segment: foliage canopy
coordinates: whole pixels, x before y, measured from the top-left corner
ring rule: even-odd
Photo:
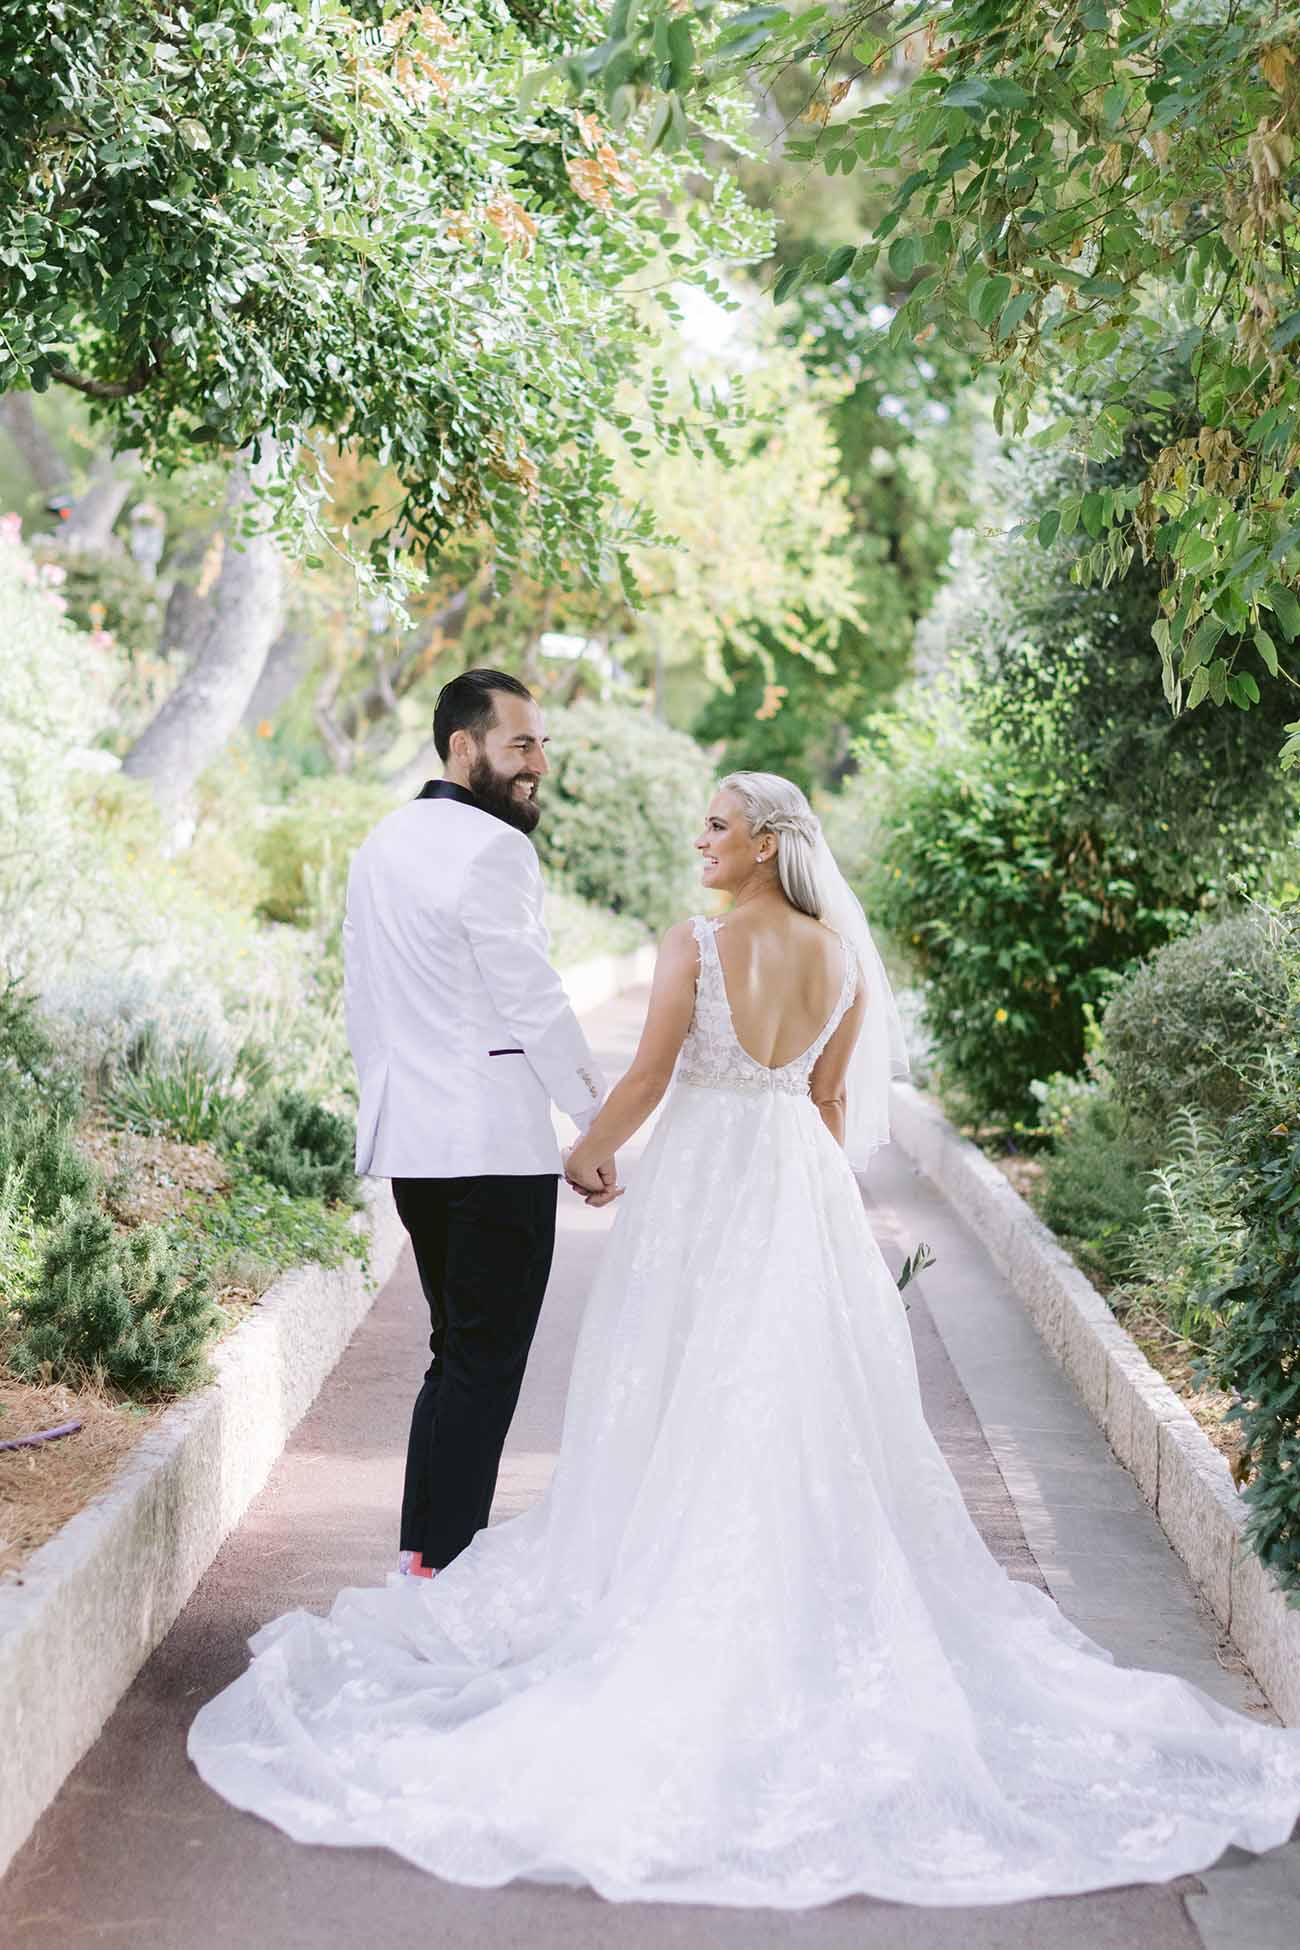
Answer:
[[[712,262],[754,254],[767,232],[727,178],[689,151],[680,160],[639,153],[636,122],[614,143],[595,117],[544,88],[522,106],[523,77],[539,55],[593,26],[579,5],[514,12],[501,0],[465,0],[388,15],[332,0],[198,0],[167,10],[139,0],[106,9],[87,0],[16,0],[0,25],[0,389],[72,385],[111,417],[118,440],[172,466],[276,432],[288,447],[281,519],[310,521],[336,448],[370,453],[392,468],[396,497],[357,518],[375,569],[392,568],[399,547],[434,551],[451,532],[481,520],[495,532],[497,566],[506,571],[527,546],[552,580],[597,573],[623,538],[603,425],[641,447],[647,430],[671,441],[705,439],[727,408],[704,402],[671,417],[649,396],[640,422],[615,402],[620,381],[646,337],[628,282],[647,269],[710,283]]]
[[[1172,0],[922,0],[913,5],[722,6],[616,0],[603,45],[588,56],[583,72],[601,75],[613,122],[659,92],[668,139],[686,131],[692,112],[741,78],[769,80],[793,57],[814,64],[822,78],[804,113],[811,130],[786,151],[845,175],[861,167],[891,184],[892,194],[867,236],[787,265],[773,287],[778,301],[811,284],[884,278],[894,310],[891,339],[945,343],[996,378],[998,427],[1065,446],[1079,462],[1076,486],[1035,525],[1044,547],[1081,527],[1090,540],[1085,573],[1105,579],[1124,572],[1136,551],[1161,565],[1161,612],[1152,629],[1172,710],[1229,700],[1248,709],[1282,670],[1286,646],[1300,635],[1300,464],[1295,143],[1300,114],[1295,8],[1272,0],[1189,9]],[[1092,472],[1119,450],[1139,397],[1173,407],[1151,375],[1171,354],[1193,366],[1194,390],[1143,480],[1112,489]],[[1080,407],[1100,361],[1112,375],[1105,394]],[[1292,723],[1282,762],[1300,760],[1300,723]],[[1033,415],[1055,400],[1055,418],[1036,429]]]

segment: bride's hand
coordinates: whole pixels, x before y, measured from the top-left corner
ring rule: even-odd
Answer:
[[[581,1143],[577,1143],[564,1157],[565,1181],[592,1206],[601,1206],[622,1195],[623,1188],[618,1185],[616,1167],[613,1160],[600,1163],[590,1163]]]

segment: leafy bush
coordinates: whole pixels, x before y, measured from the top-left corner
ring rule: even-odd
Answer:
[[[550,940],[550,950],[553,961],[562,969],[596,956],[627,954],[642,945],[647,939],[645,927],[632,916],[615,914],[548,882],[545,899],[545,918]]]
[[[69,1123],[48,1113],[37,1103],[0,1108],[0,1175],[11,1176],[15,1187],[20,1186],[34,1223],[45,1224],[53,1220],[67,1197],[79,1203],[92,1197],[98,1188],[99,1174],[76,1146]]]
[[[1044,1220],[1062,1239],[1085,1268],[1110,1282],[1124,1277],[1132,1268],[1133,1242],[1143,1223],[1148,1186],[1156,1160],[1148,1143],[1132,1133],[1110,1092],[1097,1084],[1073,1108],[1046,1160],[1035,1202]]]
[[[1107,1063],[1121,1105],[1159,1132],[1171,1127],[1176,1113],[1185,1108],[1221,1118],[1240,1108],[1249,1093],[1248,1067],[1260,1050],[1280,1032],[1286,997],[1286,981],[1277,943],[1278,922],[1271,926],[1255,914],[1230,917],[1166,945],[1130,972],[1108,1000],[1102,1021]]]
[[[259,1178],[243,1174],[221,1196],[201,1200],[167,1222],[168,1237],[191,1277],[202,1277],[216,1293],[233,1285],[261,1294],[282,1271],[311,1261],[331,1268],[352,1257],[367,1261],[368,1237],[356,1229],[350,1209],[291,1195]]]
[[[39,1273],[40,1257],[37,1245],[37,1229],[23,1173],[12,1167],[0,1168],[0,1331],[4,1328],[9,1310],[16,1307],[31,1290]]]
[[[149,1225],[122,1236],[103,1212],[69,1200],[45,1251],[35,1290],[20,1298],[16,1311],[22,1330],[8,1360],[15,1373],[25,1379],[102,1377],[132,1395],[151,1398],[184,1392],[206,1377],[205,1346],[217,1319],[204,1281],[183,1281],[164,1233]]]
[[[1130,1285],[1109,1297],[1118,1312],[1156,1315],[1188,1346],[1204,1348],[1216,1318],[1205,1297],[1222,1283],[1239,1256],[1243,1230],[1224,1198],[1222,1146],[1217,1133],[1204,1114],[1187,1108],[1174,1116],[1171,1156],[1153,1172],[1141,1221],[1132,1239]]]
[[[104,1094],[104,1106],[111,1119],[119,1125],[148,1134],[170,1136],[189,1143],[216,1142],[238,1114],[236,1087],[238,1068],[201,1032],[168,1047],[155,1023],[147,1023],[132,1039]]]
[[[256,835],[255,853],[267,879],[259,910],[264,918],[298,927],[333,922],[340,913],[350,857],[381,817],[395,808],[389,789],[335,777],[304,781],[287,806]]]
[[[67,1064],[39,1014],[35,997],[12,978],[0,990],[0,1106],[34,1100],[48,1116],[70,1117],[79,1109],[81,1090],[74,1070]]]
[[[1167,900],[1147,855],[1077,821],[1071,810],[1071,786],[1053,755],[1045,713],[1037,764],[990,720],[979,721],[959,675],[947,693],[914,698],[908,710],[876,720],[851,797],[876,823],[877,836],[863,890],[869,911],[908,952],[926,982],[925,1015],[944,1089],[971,1118],[1013,1124],[1033,1120],[1032,1080],[1078,1069],[1084,1056],[1088,1010],[1100,1006],[1125,966],[1189,925],[1183,908]]]
[[[355,1129],[348,1121],[295,1089],[276,1091],[256,1117],[238,1147],[242,1162],[263,1179],[296,1197],[359,1205],[360,1189],[354,1169]]]
[[[98,550],[71,550],[57,546],[56,537],[35,551],[38,562],[48,562],[63,572],[58,587],[71,621],[84,630],[104,630],[123,645],[129,655],[155,645],[161,621],[158,583],[152,580],[129,553]]]
[[[1251,1100],[1229,1123],[1225,1134],[1220,1182],[1227,1210],[1240,1226],[1240,1247],[1226,1276],[1197,1297],[1217,1315],[1206,1365],[1211,1378],[1237,1398],[1230,1414],[1241,1428],[1245,1460],[1254,1472],[1245,1492],[1250,1511],[1247,1536],[1256,1551],[1300,1601],[1300,1223],[1300,997],[1292,968],[1292,1000],[1286,1041],[1264,1054]]]
[[[660,929],[698,904],[698,879],[691,848],[711,792],[712,775],[708,760],[691,739],[643,713],[618,705],[582,701],[553,717],[552,774],[543,787],[545,809],[536,836],[540,856],[562,885],[581,897]]]

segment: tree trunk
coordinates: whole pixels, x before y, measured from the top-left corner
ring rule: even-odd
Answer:
[[[240,724],[278,631],[282,598],[282,563],[274,541],[263,533],[241,543],[238,539],[238,516],[252,499],[254,489],[269,477],[275,463],[275,442],[264,436],[258,463],[241,454],[232,473],[227,502],[227,544],[211,601],[211,616],[195,661],[124,760],[123,771],[148,781],[161,806],[178,816],[200,773],[217,757]]]
[[[253,730],[261,723],[273,720],[294,693],[306,675],[311,660],[312,642],[307,632],[296,623],[284,628],[273,642],[264,667],[243,715],[243,724]]]
[[[202,644],[211,615],[210,593],[200,596],[199,589],[208,552],[216,538],[213,532],[199,532],[186,537],[173,553],[170,566],[173,578],[164,612],[159,645],[159,654],[168,659],[176,658],[184,668],[193,662]]]
[[[29,393],[9,392],[0,402],[0,421],[11,438],[42,497],[46,499],[66,488],[69,471],[35,415]]]
[[[101,453],[93,462],[87,489],[71,506],[56,535],[58,546],[63,550],[103,553],[115,548],[114,526],[131,490],[132,478],[139,464],[139,451],[129,450],[121,454]]]

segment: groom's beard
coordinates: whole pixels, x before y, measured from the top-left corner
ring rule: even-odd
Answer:
[[[541,805],[536,797],[524,797],[515,791],[516,779],[507,779],[496,771],[485,753],[479,753],[469,771],[468,787],[483,809],[526,834],[534,830],[541,816]],[[536,775],[522,774],[516,776],[540,785]]]

